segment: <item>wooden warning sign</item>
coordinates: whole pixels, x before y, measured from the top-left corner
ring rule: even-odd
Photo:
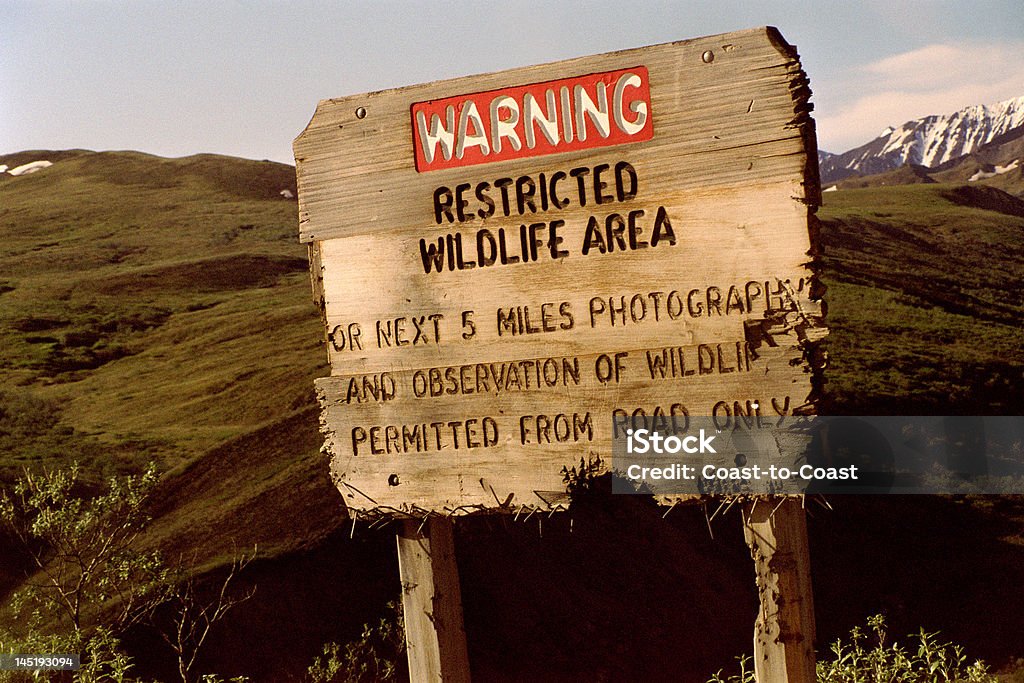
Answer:
[[[302,240],[309,243],[315,296],[322,310],[332,375],[316,381],[334,477],[352,509],[467,511],[483,508],[549,505],[564,495],[562,468],[589,456],[610,458],[614,415],[789,415],[813,410],[811,349],[823,333],[820,304],[811,270],[813,213],[820,200],[809,90],[795,51],[771,27],[323,101],[295,143]]]

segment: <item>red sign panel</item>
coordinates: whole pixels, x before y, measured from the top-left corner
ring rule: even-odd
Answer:
[[[595,148],[649,140],[653,137],[653,121],[650,101],[649,78],[646,67],[638,67],[414,103],[411,112],[416,168],[422,172]]]

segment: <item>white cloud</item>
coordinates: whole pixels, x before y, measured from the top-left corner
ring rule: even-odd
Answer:
[[[854,70],[831,92],[836,106],[819,105],[816,114],[819,145],[829,151],[842,152],[871,140],[885,128],[928,115],[949,113],[973,104],[990,104],[1024,94],[1024,42],[991,44],[949,43],[931,45],[871,62]]]

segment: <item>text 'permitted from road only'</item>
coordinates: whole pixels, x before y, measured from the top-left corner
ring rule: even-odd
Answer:
[[[324,101],[295,144],[302,241],[309,243],[314,292],[322,312],[332,376],[316,380],[334,479],[352,510],[451,511],[548,506],[565,499],[563,468],[587,459],[611,460],[614,417],[641,415],[678,421],[690,416],[730,417],[735,425],[813,411],[814,344],[825,334],[812,271],[813,213],[819,201],[810,92],[796,52],[770,27]]]

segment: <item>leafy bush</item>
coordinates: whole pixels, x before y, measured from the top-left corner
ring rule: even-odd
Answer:
[[[329,643],[324,646],[322,655],[315,658],[313,665],[308,668],[308,680],[312,683],[387,683],[408,680],[408,675],[405,654],[404,629],[400,603],[395,601],[388,604],[386,614],[374,625],[366,624],[359,639],[342,647],[336,643]]]
[[[834,659],[817,662],[817,679],[819,683],[996,683],[998,679],[989,673],[987,667],[979,659],[970,664],[961,646],[939,640],[938,632],[928,632],[923,629],[909,636],[915,641],[908,649],[895,641],[888,645],[888,633],[884,617],[880,614],[868,618],[866,630],[859,626],[852,629],[848,641],[836,640],[829,648]],[[750,656],[739,658],[740,672],[724,676],[722,669],[711,677],[707,683],[757,683]]]
[[[252,555],[236,557],[223,581],[213,586],[212,597],[198,593],[193,568],[180,565],[172,571],[155,551],[140,551],[137,539],[150,518],[145,508],[159,478],[152,463],[142,475],[110,478],[104,494],[87,495],[76,464],[67,469],[25,473],[9,490],[0,490],[0,526],[15,539],[29,558],[28,568],[35,574],[12,596],[9,608],[19,627],[17,634],[0,633],[0,651],[11,653],[81,654],[81,670],[50,675],[49,680],[89,683],[96,681],[127,682],[134,662],[122,649],[119,637],[131,626],[144,623],[157,629],[177,658],[182,682],[191,683],[197,679],[193,669],[212,627],[237,605],[252,596],[254,588],[240,595],[230,590],[234,580],[252,559]],[[33,673],[0,671],[0,683],[37,680]],[[207,675],[202,679],[220,682],[220,677]]]
[[[921,628],[918,633],[908,636],[916,641],[916,647],[905,648],[895,641],[891,645],[887,644],[887,629],[883,615],[874,615],[867,620],[868,634],[858,626],[851,630],[848,644],[838,639],[830,647],[835,660],[817,663],[818,680],[822,683],[838,683],[898,681],[909,683],[955,682],[994,683],[998,680],[987,672],[987,667],[979,660],[970,663],[961,646],[939,641],[938,632],[930,633]]]

